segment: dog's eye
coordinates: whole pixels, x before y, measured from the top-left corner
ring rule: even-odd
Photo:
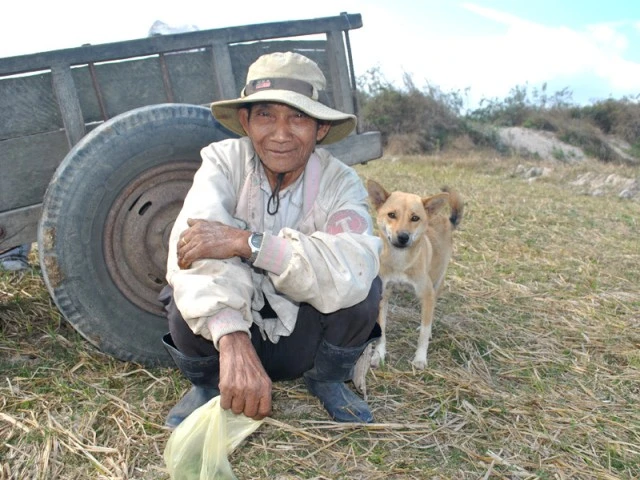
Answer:
[[[411,220],[413,222],[418,222],[420,219],[421,218],[416,215],[412,215]]]
[[[388,215],[389,218],[394,219],[396,218],[396,216],[395,212],[389,212]]]

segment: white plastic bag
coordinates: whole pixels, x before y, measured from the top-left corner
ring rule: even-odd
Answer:
[[[219,404],[219,395],[193,412],[172,432],[164,451],[164,460],[172,480],[236,480],[227,457],[232,453],[236,447],[262,424],[264,420],[254,420],[242,414],[237,415],[230,411],[222,409]]]

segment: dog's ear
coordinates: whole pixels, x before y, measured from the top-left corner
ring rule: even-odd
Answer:
[[[373,180],[369,179],[367,182],[367,187],[368,193],[374,208],[378,209],[386,200],[390,195],[380,184]]]
[[[449,194],[445,192],[444,192],[428,197],[423,197],[422,201],[425,209],[428,215],[432,216],[438,213],[443,206],[448,202]]]

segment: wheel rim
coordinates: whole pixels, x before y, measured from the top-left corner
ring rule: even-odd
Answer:
[[[149,169],[124,188],[115,200],[107,217],[103,242],[107,269],[114,283],[127,299],[144,310],[159,315],[163,314],[163,307],[157,298],[160,291],[165,284],[166,264],[169,236],[186,194],[192,183],[194,174],[199,165],[192,162],[174,162]]]

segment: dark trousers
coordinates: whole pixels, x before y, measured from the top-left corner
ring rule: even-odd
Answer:
[[[354,347],[362,345],[368,340],[379,337],[381,333],[377,320],[381,295],[381,280],[376,277],[366,299],[354,306],[326,314],[322,313],[307,303],[301,303],[294,330],[289,336],[280,338],[277,344],[263,339],[258,327],[254,323],[251,328],[251,341],[267,373],[273,381],[296,379],[313,367],[316,353],[322,340],[339,347]],[[186,356],[195,357],[217,356],[219,354],[212,342],[192,332],[175,305],[170,286],[166,286],[158,297],[165,307],[172,339],[177,349]],[[268,304],[261,312],[262,318],[272,318],[276,315]]]

